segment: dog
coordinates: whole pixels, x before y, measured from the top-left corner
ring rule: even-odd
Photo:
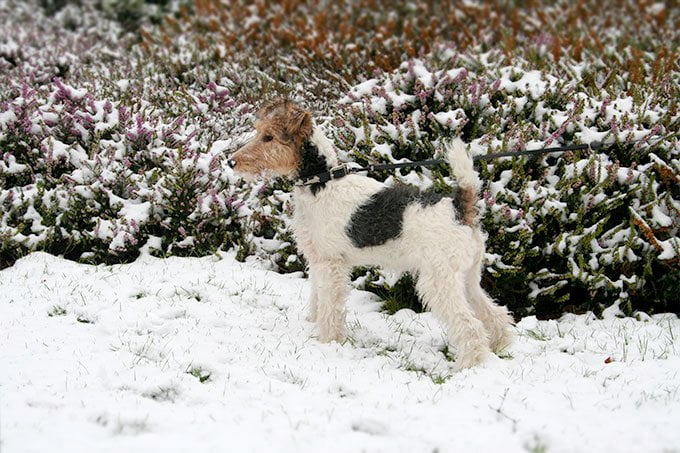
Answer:
[[[277,100],[259,110],[255,120],[256,136],[228,158],[228,163],[236,173],[244,176],[287,177],[295,180],[294,193],[293,231],[298,248],[307,260],[312,284],[309,319],[317,323],[320,342],[345,341],[345,299],[348,292],[350,270],[356,266],[376,265],[398,272],[411,271],[417,278],[416,288],[423,302],[445,326],[448,341],[456,347],[458,368],[468,368],[482,363],[511,344],[513,321],[506,307],[495,304],[479,284],[485,247],[485,236],[480,227],[476,205],[481,183],[462,141],[457,138],[445,146],[447,159],[458,181],[458,188],[449,193],[422,192],[409,185],[390,186],[366,176],[350,174],[335,178],[331,176],[338,167],[338,160],[332,144],[319,127],[314,125],[311,113],[290,100]]]

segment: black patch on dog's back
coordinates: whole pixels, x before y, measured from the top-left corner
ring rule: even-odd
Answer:
[[[406,185],[399,185],[392,187],[386,188],[372,195],[369,200],[357,208],[352,215],[348,224],[345,229],[346,233],[355,247],[360,248],[382,245],[389,240],[398,237],[402,232],[404,211],[408,205],[417,202],[425,206],[430,206],[436,204],[443,198],[451,198],[456,212],[460,212],[462,202],[459,191],[443,192],[428,191],[422,192],[415,187]]]

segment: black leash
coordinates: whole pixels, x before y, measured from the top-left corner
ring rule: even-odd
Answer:
[[[348,164],[341,164],[330,169],[329,171],[306,177],[299,178],[296,185],[301,186],[324,183],[332,180],[341,178],[348,175],[365,171],[370,172],[415,167],[432,167],[444,163],[448,163],[448,161],[443,159],[430,159],[432,160],[415,161],[392,164],[372,164],[365,167],[349,167]],[[597,150],[605,147],[601,142],[596,141],[588,144],[569,145],[565,146],[532,150],[522,150],[514,152],[506,152],[491,154],[473,156],[473,161],[488,160],[503,157],[513,157],[527,155],[535,155],[583,150]]]

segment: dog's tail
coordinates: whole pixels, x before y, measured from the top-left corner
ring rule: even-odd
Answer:
[[[452,169],[452,173],[457,178],[460,191],[459,198],[459,204],[461,209],[462,220],[464,224],[472,226],[478,223],[477,217],[478,211],[476,207],[481,187],[481,181],[477,173],[473,167],[473,162],[466,150],[464,142],[461,139],[457,138],[446,144],[446,151],[447,159]]]

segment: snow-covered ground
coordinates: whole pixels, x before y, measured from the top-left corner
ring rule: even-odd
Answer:
[[[522,320],[517,327],[517,340],[504,359],[473,370],[455,371],[454,352],[446,352],[441,328],[431,315],[402,311],[391,317],[378,311],[380,304],[368,293],[353,291],[348,309],[349,339],[345,344],[319,344],[312,324],[304,320],[309,283],[299,275],[280,275],[237,262],[228,254],[203,258],[143,258],[132,264],[116,266],[81,265],[36,252],[0,273],[0,450],[4,453],[22,452],[247,451],[558,451],[680,451],[680,321],[674,316],[598,320],[588,316],[566,316],[559,321]]]

